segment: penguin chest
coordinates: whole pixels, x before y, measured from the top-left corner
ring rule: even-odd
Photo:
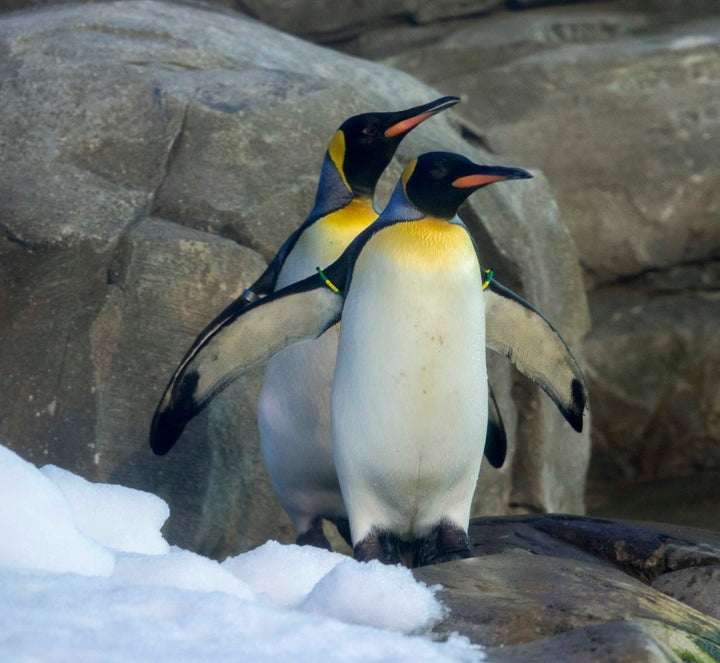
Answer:
[[[317,220],[303,231],[287,258],[279,275],[276,290],[314,274],[317,267],[326,267],[337,259],[357,235],[375,220],[377,215],[370,200],[353,200],[349,205]]]
[[[337,347],[339,326],[335,326],[316,340],[288,347],[271,358],[267,365],[258,403],[258,423],[263,453],[271,482],[289,514],[308,514],[344,515],[344,507],[339,495],[336,472],[332,456],[330,418],[330,395]],[[356,200],[344,208],[322,218],[305,229],[287,257],[278,278],[277,289],[312,275],[318,266],[324,267],[336,260],[356,235],[376,218],[371,201]]]
[[[345,302],[332,397],[332,418],[334,451],[344,495],[375,491],[405,519],[424,518],[423,511],[448,512],[441,504],[449,495],[451,500],[470,501],[479,468],[487,420],[487,377],[485,361],[485,323],[481,272],[471,240],[462,226],[435,221],[400,224],[380,231],[368,243],[356,262],[352,283]]]

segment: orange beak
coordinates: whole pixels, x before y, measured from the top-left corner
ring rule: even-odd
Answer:
[[[507,179],[507,176],[495,175],[485,175],[475,174],[461,177],[453,181],[453,186],[460,188],[464,188],[481,187],[493,183]]]
[[[405,133],[435,114],[435,112],[429,111],[401,121],[388,128],[385,132],[385,137],[390,138]]]

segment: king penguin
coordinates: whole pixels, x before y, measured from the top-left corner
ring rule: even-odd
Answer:
[[[257,416],[262,450],[270,481],[284,509],[294,524],[297,543],[331,548],[322,530],[322,518],[334,522],[344,537],[348,541],[347,517],[333,461],[329,404],[339,331],[337,326],[312,343],[289,347],[268,361],[258,401]],[[268,290],[273,279],[272,290],[277,290],[312,274],[317,265],[327,265],[337,259],[354,238],[378,217],[374,199],[376,185],[403,138],[424,120],[455,105],[459,98],[444,97],[424,105],[397,112],[373,112],[351,117],[342,124],[331,138],[322,166],[314,208],[305,222],[288,240],[268,268],[273,276],[264,275],[249,289],[254,293]]]
[[[287,349],[269,360],[259,398],[257,414],[262,450],[271,483],[284,509],[295,525],[297,543],[331,547],[322,530],[322,517],[333,521],[349,543],[346,515],[332,457],[329,402],[338,336],[336,328],[312,343]],[[335,261],[354,237],[378,217],[374,199],[376,185],[403,138],[425,120],[459,103],[458,97],[446,96],[422,105],[395,112],[373,112],[353,116],[342,123],[330,140],[321,169],[314,206],[307,218],[286,240],[261,276],[232,304],[209,325],[205,333],[248,304],[313,273],[316,265],[325,265]],[[501,417],[493,398],[486,454],[495,467],[501,466],[505,457],[506,441]],[[156,439],[152,449],[159,454],[166,453],[170,447],[159,445]]]
[[[488,409],[486,346],[508,357],[514,366],[541,386],[575,430],[581,431],[588,391],[581,370],[559,333],[537,310],[495,281],[485,290],[476,245],[456,213],[460,204],[473,192],[495,182],[532,177],[525,169],[478,165],[459,155],[439,152],[422,155],[407,165],[386,209],[374,223],[359,234],[337,260],[314,275],[279,290],[226,318],[225,322],[201,337],[176,371],[157,407],[150,438],[171,446],[186,424],[225,386],[289,345],[317,338],[342,320],[331,397],[333,452],[356,558],[415,566],[470,556],[468,529],[471,502],[481,464]]]

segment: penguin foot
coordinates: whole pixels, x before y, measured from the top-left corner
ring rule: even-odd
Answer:
[[[331,545],[326,537],[325,537],[322,526],[322,519],[319,517],[315,517],[312,522],[310,529],[296,536],[296,544],[302,546],[312,546],[325,549],[331,551],[332,549]]]
[[[354,547],[354,558],[359,561],[377,560],[386,564],[400,564],[411,568],[473,557],[469,536],[464,529],[448,521],[443,521],[434,528],[428,536],[407,541],[389,531],[373,527],[370,534]]]
[[[373,528],[370,534],[366,537],[353,548],[354,556],[357,561],[366,562],[373,560],[377,560],[385,564],[397,564],[401,563],[407,566],[411,566],[402,559],[401,552],[401,547],[404,542],[395,535],[390,532]]]
[[[422,544],[416,554],[417,566],[422,566],[469,558],[473,556],[469,537],[466,531],[453,523],[448,521],[443,521],[433,529],[430,535],[422,540]]]

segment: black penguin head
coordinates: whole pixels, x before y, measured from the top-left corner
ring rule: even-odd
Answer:
[[[415,127],[433,115],[447,109],[459,102],[459,98],[447,96],[423,105],[396,112],[367,113],[351,117],[343,123],[333,137],[328,148],[328,155],[337,169],[345,185],[354,197],[372,197],[377,183],[382,173],[388,165],[402,139]]]
[[[424,215],[442,219],[450,219],[455,216],[460,205],[476,190],[493,183],[505,180],[533,178],[525,169],[476,164],[462,155],[444,152],[430,152],[422,155],[408,164],[404,170],[401,180],[403,191],[408,201]]]

